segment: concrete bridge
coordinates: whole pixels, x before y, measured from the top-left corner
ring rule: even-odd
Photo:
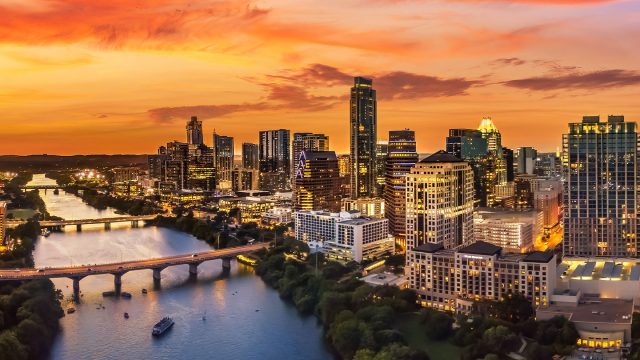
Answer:
[[[30,268],[4,269],[0,270],[0,282],[5,281],[59,278],[69,278],[73,280],[74,297],[78,299],[80,288],[80,280],[88,276],[94,275],[109,274],[113,275],[116,293],[120,292],[123,275],[130,271],[149,269],[153,271],[154,283],[159,284],[162,270],[170,266],[189,264],[189,274],[197,277],[197,268],[202,262],[219,259],[223,260],[222,267],[226,270],[230,269],[230,260],[238,255],[245,254],[269,247],[269,243],[257,243],[255,244],[202,252],[191,254],[112,263],[96,265],[84,265],[64,267]]]
[[[131,222],[133,227],[138,227],[140,221],[147,221],[155,219],[159,214],[152,214],[154,215],[131,216],[110,217],[106,218],[84,219],[58,220],[43,220],[39,222],[41,228],[60,228],[71,225],[75,225],[78,231],[81,231],[82,225],[95,224],[104,224],[106,230],[110,229],[111,223],[124,222]],[[14,227],[26,222],[25,220],[7,220],[7,227]]]
[[[54,184],[48,185],[38,185],[32,184],[34,185],[26,185],[20,186],[20,189],[25,190],[34,190],[41,189],[45,190],[50,189],[62,189],[63,187],[64,186],[56,185],[52,185]]]

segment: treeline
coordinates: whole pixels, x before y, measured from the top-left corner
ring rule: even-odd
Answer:
[[[302,254],[308,252],[308,246],[293,239],[284,239],[276,247],[264,253],[256,269],[257,274],[268,284],[278,290],[281,297],[293,303],[300,312],[306,314],[315,314],[323,324],[327,340],[340,356],[345,359],[370,360],[415,360],[430,359],[425,352],[410,348],[400,332],[394,328],[394,323],[398,315],[416,311],[416,294],[410,290],[401,290],[395,287],[372,287],[354,278],[352,272],[356,268],[325,260],[321,255],[312,255],[303,260]],[[318,261],[319,271],[316,276],[315,269],[315,262]]]
[[[20,187],[26,185],[33,177],[31,173],[19,173],[16,177],[12,178],[4,187],[4,193],[1,198],[5,200],[10,200],[9,208],[12,209],[27,208],[36,210],[41,214],[41,218],[45,219],[49,219],[49,213],[47,212],[45,203],[40,197],[37,190],[33,190],[24,192]]]
[[[33,267],[32,251],[34,248],[34,243],[40,233],[40,229],[39,222],[33,218],[24,223],[12,229],[7,229],[7,235],[13,239],[20,239],[20,241],[14,241],[14,245],[13,250],[0,254],[0,268]]]
[[[87,204],[99,210],[104,210],[109,207],[114,208],[120,212],[135,216],[155,214],[161,212],[161,209],[146,200],[140,199],[131,199],[115,197],[101,193],[94,189],[89,188],[81,189],[76,186],[73,185],[65,187],[65,191],[77,195]]]
[[[210,219],[199,219],[194,217],[192,212],[179,212],[174,216],[159,216],[153,221],[147,223],[153,225],[175,229],[192,235],[197,238],[206,242],[213,247],[218,248],[223,248],[244,245],[248,244],[246,240],[231,236],[226,224],[227,217],[225,212],[218,212],[214,218]]]

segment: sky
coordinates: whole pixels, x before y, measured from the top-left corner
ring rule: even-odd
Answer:
[[[286,1],[208,0],[0,0],[0,154],[93,154],[154,153],[158,146],[173,140],[186,141],[185,122],[194,114],[204,121],[205,143],[211,144],[212,131],[234,137],[238,154],[243,142],[257,142],[258,131],[278,128],[329,134],[332,151],[347,153],[349,144],[349,90],[355,76],[371,77],[378,96],[378,139],[386,139],[390,130],[409,128],[415,130],[419,152],[432,152],[443,148],[448,128],[476,128],[484,116],[491,116],[507,147],[532,146],[542,151],[556,151],[569,122],[579,121],[583,115],[624,114],[627,120],[640,121],[640,0],[290,0]]]

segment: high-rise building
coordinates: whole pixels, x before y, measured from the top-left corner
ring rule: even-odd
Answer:
[[[520,174],[534,174],[534,169],[535,171],[537,156],[538,158],[537,152],[534,148],[530,147],[520,147],[517,151],[517,172]]]
[[[2,201],[0,201],[0,245],[4,245],[5,241],[6,231],[6,223],[7,207],[6,202]]]
[[[416,163],[406,177],[406,247],[408,251],[415,247],[426,243],[441,244],[446,248],[453,248],[473,240],[473,217],[474,199],[473,172],[469,164],[453,155],[443,151],[439,151]]]
[[[259,170],[259,148],[258,144],[248,143],[242,143],[242,166],[246,169]]]
[[[323,134],[305,133],[294,133],[292,140],[292,161],[293,177],[297,177],[297,166],[301,151],[329,151],[329,137]]]
[[[389,131],[388,153],[385,163],[385,185],[384,189],[385,211],[385,216],[389,221],[390,231],[396,238],[399,243],[403,243],[405,238],[406,222],[405,212],[406,190],[406,176],[419,159],[416,150],[415,131],[408,129],[403,130]]]
[[[203,138],[202,121],[198,120],[196,116],[192,116],[189,122],[188,120],[186,127],[187,137],[187,143],[191,145],[203,145]]]
[[[339,189],[339,171],[337,158],[334,151],[308,151],[304,150],[300,152],[298,162],[296,167],[297,171],[295,178],[295,201],[294,208],[297,210],[321,210],[333,212],[340,212],[341,200]]]
[[[515,170],[516,166],[514,162],[514,152],[511,148],[503,147],[503,153],[505,162],[506,170],[506,182],[514,181],[516,172]]]
[[[535,163],[535,169],[534,171],[536,175],[547,177],[553,177],[560,176],[562,172],[562,168],[560,159],[557,153],[538,153],[538,157]]]
[[[360,198],[356,199],[346,198],[342,200],[342,211],[349,212],[359,212],[363,217],[381,218],[385,218],[385,202],[383,198]]]
[[[482,131],[473,129],[449,129],[449,135],[446,140],[446,151],[460,159],[468,162],[472,168],[474,175],[474,182],[475,198],[479,206],[483,207],[487,206],[488,198],[494,191],[488,182],[488,176],[486,176],[490,162],[488,158],[489,154],[487,139],[482,136]]]
[[[234,141],[233,137],[216,134],[214,129],[213,138],[213,154],[215,166],[217,173],[217,187],[221,189],[231,189],[232,174],[231,173],[234,168]]]
[[[372,80],[361,77],[354,77],[354,85],[351,89],[350,104],[350,144],[351,166],[351,198],[356,199],[362,197],[374,197],[376,190],[376,155],[377,133],[377,109],[376,92],[373,88],[372,84]]]
[[[337,156],[338,160],[339,172],[341,177],[349,177],[351,172],[351,166],[350,155],[344,154]]]
[[[474,213],[474,240],[487,242],[500,247],[506,252],[510,252],[521,253],[533,250],[535,238],[541,234],[543,226],[543,212],[538,210],[517,211],[513,210],[492,208],[479,208]]]
[[[260,167],[260,189],[270,191],[289,191],[291,187],[290,134],[290,130],[281,129],[275,130],[260,131],[259,157]]]
[[[385,179],[385,168],[386,160],[388,153],[388,141],[384,140],[379,140],[376,145],[376,183],[376,197],[383,197],[384,193]]]
[[[638,218],[640,217],[638,199],[638,145],[637,124],[633,122],[625,122],[623,116],[609,116],[606,122],[601,122],[599,116],[584,116],[581,123],[569,123],[569,133],[563,135],[564,201],[564,230],[563,251],[564,255],[591,256],[638,257]]]
[[[231,179],[232,187],[232,191],[236,192],[240,191],[253,190],[258,190],[258,170],[240,168],[237,168],[232,171],[232,181]]]

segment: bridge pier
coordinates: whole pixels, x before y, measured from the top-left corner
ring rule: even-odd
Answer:
[[[76,226],[76,230],[77,232],[81,232],[82,230],[82,226],[81,224],[77,224]]]
[[[198,270],[197,270],[200,263],[190,263],[189,266],[189,272],[190,276],[195,277],[197,277]]]
[[[107,222],[105,222],[104,225],[104,229],[106,230],[110,230],[111,228],[111,223]]]
[[[161,278],[161,271],[165,268],[154,268],[152,269],[153,273],[153,278],[155,288],[160,286]]]
[[[223,258],[222,259],[222,265],[223,271],[229,271],[231,267],[231,257],[225,257]]]
[[[84,277],[71,277],[71,279],[73,283],[72,287],[73,289],[73,297],[75,302],[79,302],[80,296],[80,280]]]
[[[133,220],[132,222],[131,220],[131,224],[132,228],[138,228],[139,226],[139,221],[137,220]]]
[[[123,273],[114,273],[114,284],[116,293],[118,294],[121,292],[122,278]]]

